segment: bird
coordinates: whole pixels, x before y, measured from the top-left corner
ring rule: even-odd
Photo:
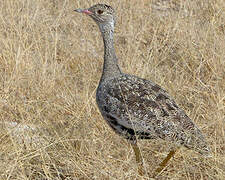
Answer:
[[[115,52],[114,43],[114,38],[115,18],[116,14],[114,9],[110,6],[105,4],[97,4],[85,9],[75,9],[76,12],[85,14],[92,18],[98,26],[102,36],[104,45],[104,60],[102,73],[96,92],[96,99],[97,105],[101,114],[111,128],[117,133],[129,141],[132,146],[139,167],[138,171],[140,175],[143,175],[143,159],[136,141],[142,139],[160,139],[174,143],[179,147],[184,146],[189,149],[195,150],[204,156],[210,156],[211,152],[204,136],[197,126],[186,114],[183,109],[178,106],[173,98],[161,87],[152,81],[141,78],[134,75],[123,73],[118,63],[118,59]],[[153,176],[154,177],[161,173],[166,166],[168,162],[174,155],[177,150],[173,149],[169,153],[165,159],[160,163]]]

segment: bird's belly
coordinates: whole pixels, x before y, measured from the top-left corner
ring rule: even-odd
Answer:
[[[103,118],[104,118],[109,126],[118,134],[129,140],[134,141],[137,139],[154,139],[157,138],[150,133],[152,132],[137,131],[133,128],[129,128],[120,123],[120,121],[119,121],[115,118],[114,117],[104,113],[102,113]]]

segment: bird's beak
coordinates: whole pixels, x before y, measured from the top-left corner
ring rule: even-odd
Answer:
[[[94,14],[92,12],[87,9],[75,9],[74,11],[81,13],[84,13],[88,15]]]

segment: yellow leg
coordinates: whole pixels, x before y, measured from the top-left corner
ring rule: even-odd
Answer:
[[[140,176],[143,176],[144,174],[143,163],[143,159],[141,155],[139,147],[138,148],[137,144],[131,144],[135,154],[137,165],[138,163],[138,172]]]
[[[167,156],[161,163],[157,169],[156,169],[154,177],[155,177],[162,172],[162,171],[166,166],[169,160],[174,156],[175,152],[175,150],[174,150],[170,151],[170,152]]]

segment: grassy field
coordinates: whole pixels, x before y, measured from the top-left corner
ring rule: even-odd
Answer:
[[[144,160],[144,167],[148,173],[141,178],[138,174],[134,154],[130,145],[110,129],[101,116],[97,108],[95,100],[95,92],[101,73],[103,61],[103,43],[97,26],[91,19],[83,15],[73,12],[74,8],[86,8],[100,1],[64,0],[60,1],[50,0],[2,0],[0,4],[0,179],[35,179],[39,180],[76,179],[82,180],[91,179],[101,180],[110,179],[148,179],[159,164],[173,146],[164,141],[138,141]],[[121,67],[124,72],[136,75],[154,81],[166,89],[193,120],[205,135],[212,151],[212,158],[205,158],[193,151],[181,148],[163,172],[159,175],[158,179],[189,180],[225,180],[225,30],[225,15],[224,0],[192,0],[188,1],[180,0],[141,0],[115,0],[110,3],[117,11],[117,21],[115,33],[115,41],[117,54]]]

